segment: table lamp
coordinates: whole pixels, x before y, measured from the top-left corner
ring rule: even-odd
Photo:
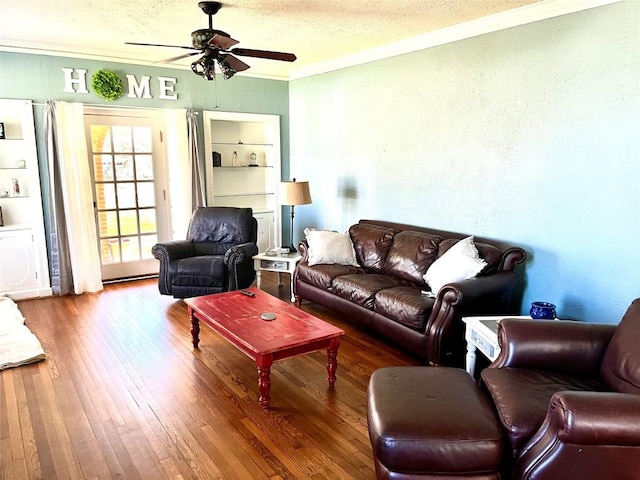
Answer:
[[[291,219],[290,226],[290,240],[291,242],[290,251],[295,253],[297,250],[294,245],[293,239],[294,225],[294,208],[298,205],[304,205],[312,203],[309,187],[309,182],[296,182],[295,177],[290,181],[280,182],[280,201],[281,205],[286,205],[290,206],[290,215]]]

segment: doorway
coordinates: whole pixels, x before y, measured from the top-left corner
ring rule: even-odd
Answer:
[[[85,127],[93,187],[95,220],[101,261],[102,281],[158,274],[158,261],[153,258],[151,251],[152,246],[169,238],[169,217],[166,198],[166,175],[162,141],[161,118],[149,113],[142,115],[138,112],[116,111],[103,112],[98,109],[85,111]]]

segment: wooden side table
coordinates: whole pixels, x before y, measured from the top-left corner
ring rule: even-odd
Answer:
[[[261,286],[261,271],[270,271],[278,273],[278,286],[282,286],[282,282],[281,273],[288,273],[290,276],[291,302],[295,302],[295,298],[293,288],[293,275],[296,265],[302,258],[300,254],[296,252],[288,254],[268,255],[261,253],[253,257],[254,263],[254,267],[256,271],[256,284],[259,289]]]
[[[491,361],[494,361],[498,356],[501,350],[497,338],[497,328],[498,322],[504,318],[517,318],[532,319],[529,316],[506,315],[508,316],[489,316],[463,317],[462,321],[466,324],[465,337],[467,344],[467,351],[465,363],[465,369],[471,376],[475,375],[476,351],[480,351],[483,355]]]

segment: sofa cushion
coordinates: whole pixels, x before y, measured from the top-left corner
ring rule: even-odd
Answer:
[[[399,278],[403,279],[416,285],[420,285],[424,284],[423,276],[431,264],[436,260],[438,251],[438,245],[442,239],[441,237],[427,233],[412,231],[399,231],[395,236],[384,265],[384,273]]]
[[[519,451],[538,429],[544,420],[550,400],[553,394],[559,391],[607,391],[606,387],[599,381],[592,377],[541,370],[511,368],[487,368],[481,372],[482,383],[491,396],[501,422],[509,438],[513,452]]]
[[[308,255],[308,264],[311,266],[318,264],[336,264],[358,266],[355,253],[351,239],[348,233],[340,233],[331,231],[319,230],[307,231],[307,241],[309,246]]]
[[[349,231],[356,253],[356,257],[359,264],[366,269],[377,273],[381,272],[384,266],[387,255],[396,233],[395,229],[376,225],[364,224],[359,223],[351,226]]]
[[[381,290],[401,285],[402,281],[395,278],[380,274],[351,274],[338,277],[333,280],[332,293],[344,299],[368,309],[372,309],[374,305],[374,296]]]
[[[601,376],[604,382],[613,390],[626,393],[640,394],[640,299],[635,299],[627,310],[616,330],[605,352],[601,366]]]
[[[426,323],[435,302],[435,298],[421,294],[421,290],[418,287],[403,286],[388,288],[380,291],[375,295],[374,306],[374,310],[378,313],[416,331],[424,332]]]
[[[424,275],[424,279],[433,292],[437,292],[445,285],[452,282],[456,282],[475,277],[487,264],[479,255],[471,236],[459,241],[449,249],[430,266]]]
[[[363,269],[359,267],[335,264],[319,264],[312,267],[303,262],[296,267],[298,279],[313,286],[327,291],[331,289],[334,278],[345,275],[360,273],[364,273]]]

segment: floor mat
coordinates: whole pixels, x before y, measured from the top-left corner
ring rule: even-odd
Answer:
[[[17,304],[10,297],[0,296],[0,370],[6,369],[36,362],[45,359],[45,353],[38,338],[34,335],[24,323],[25,319],[19,310]]]

